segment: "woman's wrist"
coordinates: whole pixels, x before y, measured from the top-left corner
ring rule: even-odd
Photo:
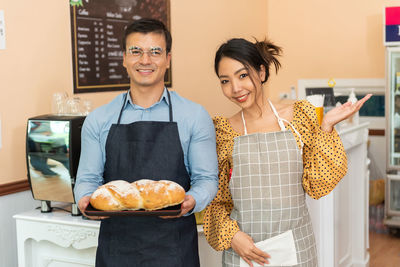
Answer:
[[[239,230],[235,232],[232,236],[230,244],[230,247],[233,248],[232,243],[238,239],[239,237],[240,239],[240,235],[241,231]]]

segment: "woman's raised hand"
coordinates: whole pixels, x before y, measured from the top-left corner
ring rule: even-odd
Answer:
[[[256,247],[253,240],[250,236],[245,233],[241,231],[238,231],[234,236],[231,242],[231,245],[234,251],[248,263],[250,267],[254,267],[251,261],[255,261],[257,263],[261,265],[267,264],[269,263],[267,259],[271,257],[269,256],[270,255]]]
[[[363,105],[372,95],[373,94],[367,94],[365,97],[359,100],[355,103],[347,102],[346,103],[331,110],[324,115],[321,125],[321,129],[327,132],[331,132],[336,124],[348,118],[358,111],[360,110],[360,109]]]

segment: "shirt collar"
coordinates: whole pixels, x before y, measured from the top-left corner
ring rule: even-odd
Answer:
[[[167,89],[168,88],[164,87],[163,93],[160,99],[160,100],[153,104],[150,108],[155,106],[161,103],[161,102],[165,102],[168,106],[170,103],[168,97]],[[131,98],[130,91],[128,89],[127,96],[126,100],[124,104],[124,109],[127,108],[128,105],[130,105],[135,109],[145,109],[139,106],[134,104]]]

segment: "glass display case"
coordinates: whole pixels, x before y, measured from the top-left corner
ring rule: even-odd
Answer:
[[[388,153],[387,164],[387,170],[400,170],[400,47],[388,47],[387,50],[387,76],[386,111],[387,125],[386,129],[387,137],[387,149]]]
[[[387,165],[387,170],[385,197],[385,224],[392,228],[396,228],[400,227],[400,46],[386,48],[386,100],[385,104],[386,108],[386,129],[387,155],[386,159]]]

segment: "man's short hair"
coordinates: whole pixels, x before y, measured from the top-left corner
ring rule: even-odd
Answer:
[[[129,34],[138,32],[139,33],[156,33],[163,34],[165,38],[166,44],[166,51],[167,55],[170,52],[172,44],[172,39],[171,35],[169,31],[166,27],[164,23],[158,20],[154,19],[147,18],[143,18],[135,21],[128,26],[125,31],[125,33],[123,39],[123,48],[125,52],[126,50],[126,40]]]

